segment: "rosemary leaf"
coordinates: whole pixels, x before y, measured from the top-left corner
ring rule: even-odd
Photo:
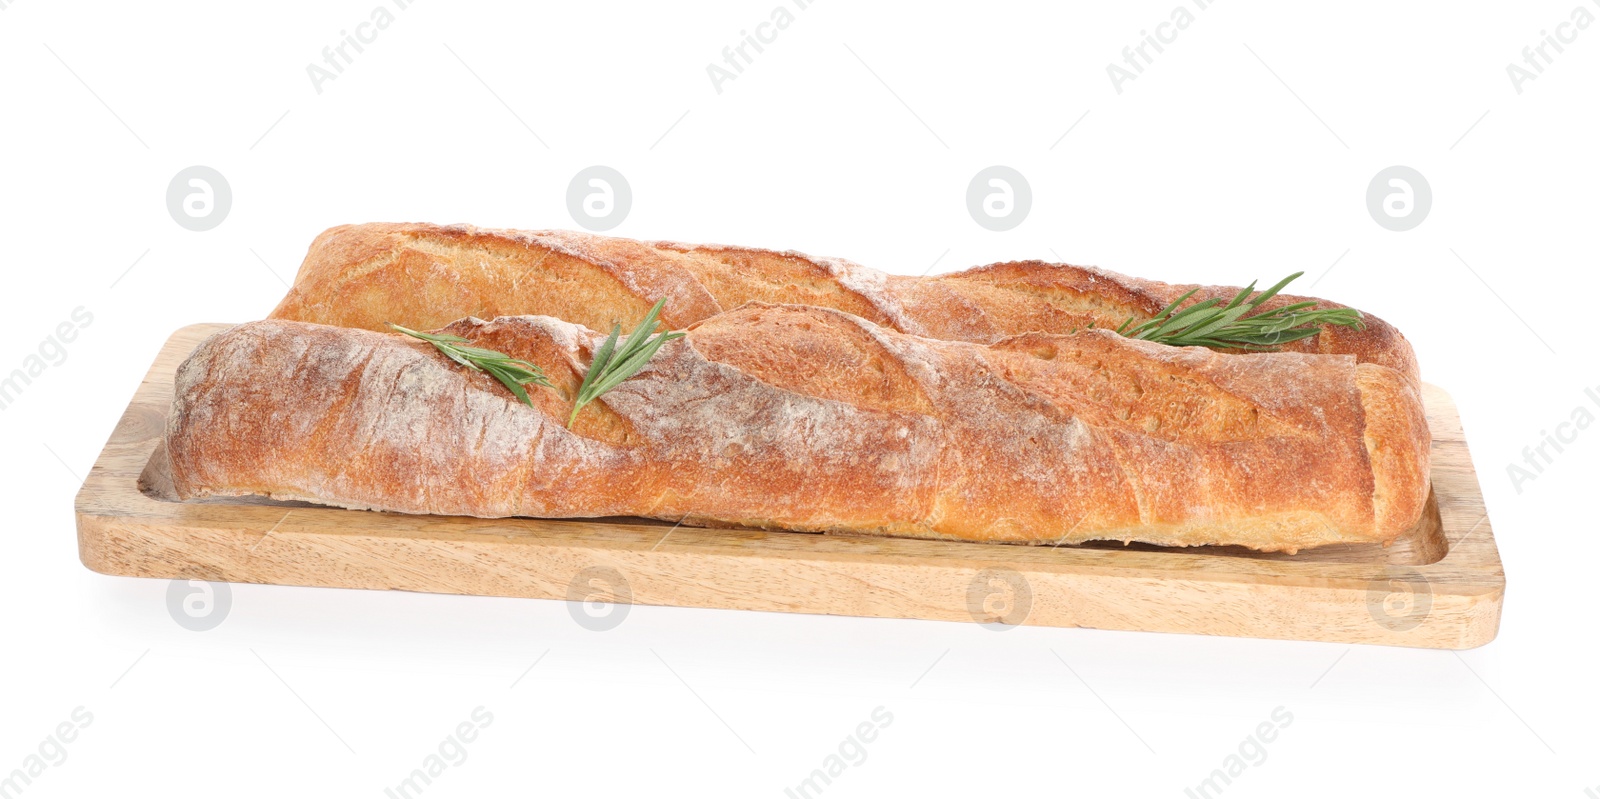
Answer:
[[[390,323],[390,327],[409,336],[428,342],[451,360],[470,369],[487,373],[506,386],[518,400],[531,407],[533,403],[524,385],[536,385],[553,388],[541,367],[500,352],[466,345],[467,339],[448,334],[424,333]]]
[[[1296,272],[1264,291],[1251,297],[1256,283],[1252,282],[1225,304],[1218,298],[1212,298],[1178,310],[1197,290],[1190,290],[1147,321],[1136,325],[1131,315],[1115,332],[1130,338],[1156,341],[1176,346],[1196,346],[1253,351],[1275,351],[1279,345],[1316,335],[1324,325],[1339,325],[1359,330],[1365,328],[1360,312],[1351,308],[1315,309],[1316,302],[1302,301],[1268,311],[1260,311],[1261,307],[1304,272]]]
[[[580,409],[641,370],[663,345],[672,339],[684,337],[685,333],[665,332],[655,336],[660,312],[666,303],[664,298],[655,303],[647,315],[619,346],[621,331],[620,324],[615,325],[606,340],[596,352],[581,384],[567,425],[570,429]]]

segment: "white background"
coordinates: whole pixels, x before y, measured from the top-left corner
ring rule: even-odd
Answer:
[[[1594,570],[1600,551],[1593,511],[1600,429],[1588,429],[1519,493],[1505,469],[1578,407],[1600,379],[1595,341],[1598,25],[1582,31],[1518,94],[1506,70],[1581,2],[1284,4],[1220,0],[1117,93],[1105,70],[1180,2],[1153,0],[1068,9],[1044,2],[971,5],[815,3],[718,94],[705,70],[780,0],[677,4],[456,4],[419,0],[318,94],[305,70],[380,0],[280,4],[4,1],[0,17],[0,214],[7,267],[0,373],[16,368],[79,305],[95,320],[0,417],[6,526],[0,533],[0,776],[19,765],[80,705],[94,720],[24,795],[383,796],[481,704],[495,720],[424,796],[583,795],[784,796],[881,705],[894,720],[823,796],[1185,795],[1281,705],[1294,720],[1224,795],[1580,796],[1599,789]],[[77,562],[71,498],[166,335],[186,323],[257,319],[272,309],[314,235],[340,222],[416,220],[530,228],[575,226],[564,201],[569,178],[592,163],[620,169],[635,197],[618,235],[795,248],[911,275],[1015,258],[1058,258],[1166,280],[1240,283],[1307,270],[1299,287],[1376,313],[1408,333],[1427,378],[1459,402],[1509,577],[1503,624],[1495,643],[1464,653],[1059,629],[986,630],[975,625],[637,607],[615,631],[579,628],[561,602],[234,585],[231,615],[209,633],[180,628],[166,608],[167,582],[96,576]],[[1034,189],[1030,216],[1008,233],[981,229],[964,208],[967,181],[991,163],[1016,167]],[[1432,185],[1433,210],[1417,229],[1397,234],[1375,224],[1364,203],[1368,181],[1393,163],[1416,167]],[[168,180],[194,163],[225,174],[235,199],[223,225],[199,234],[176,225],[164,206]]]

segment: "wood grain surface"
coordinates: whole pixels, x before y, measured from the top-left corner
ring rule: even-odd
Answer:
[[[1418,529],[1387,549],[1372,544],[1326,547],[1289,556],[1231,548],[1166,549],[1142,545],[1020,546],[685,527],[637,519],[481,519],[363,512],[263,500],[173,501],[165,485],[161,437],[177,366],[203,338],[228,326],[209,323],[182,328],[167,342],[120,420],[76,499],[80,557],[87,567],[108,575],[414,591],[881,617],[1190,633],[1462,649],[1485,645],[1497,633],[1505,578],[1456,409],[1444,390],[1423,386],[1433,440],[1432,497]]]

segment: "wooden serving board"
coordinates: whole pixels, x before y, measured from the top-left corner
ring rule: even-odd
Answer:
[[[168,341],[130,403],[76,499],[80,557],[88,568],[111,575],[377,589],[919,619],[1190,633],[1462,649],[1480,646],[1496,636],[1504,590],[1504,573],[1456,409],[1444,390],[1424,386],[1428,418],[1433,436],[1432,499],[1419,527],[1392,547],[1344,545],[1282,555],[1231,548],[1170,549],[1141,545],[1025,546],[684,527],[640,519],[481,519],[367,512],[249,499],[177,502],[166,485],[161,437],[177,367],[203,338],[228,326],[213,324],[182,328]]]

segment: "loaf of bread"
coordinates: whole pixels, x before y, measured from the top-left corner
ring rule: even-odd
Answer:
[[[257,495],[350,508],[483,517],[650,517],[698,525],[1044,544],[1115,540],[1178,546],[1228,544],[1281,552],[1340,542],[1389,542],[1416,523],[1427,495],[1429,440],[1419,396],[1399,371],[1352,357],[1277,353],[1240,357],[1128,339],[1100,329],[1067,334],[1029,333],[984,344],[916,337],[826,308],[755,303],[699,321],[629,379],[581,410],[571,430],[564,426],[579,384],[603,334],[543,315],[459,320],[444,330],[543,367],[555,388],[530,387],[531,408],[486,375],[464,369],[421,341],[393,334],[283,320],[246,323],[206,340],[179,370],[165,441],[179,497]],[[682,320],[704,310],[686,284],[647,282],[660,273],[643,270],[638,296],[668,295]],[[462,307],[463,296],[419,293],[419,304],[393,293],[407,308]],[[596,308],[636,294],[573,291]],[[583,286],[582,270],[541,272]],[[427,292],[453,284],[426,280]]]
[[[418,329],[442,326],[460,318],[528,314],[549,315],[601,331],[619,323],[630,330],[657,300],[666,298],[662,321],[678,329],[749,302],[805,304],[842,310],[897,331],[938,339],[986,343],[1029,332],[1064,333],[1090,325],[1115,328],[1131,316],[1142,323],[1191,289],[1199,288],[1190,303],[1214,297],[1231,298],[1239,288],[1169,284],[1132,278],[1099,269],[1034,261],[995,264],[952,274],[924,278],[889,275],[844,260],[749,248],[639,241],[573,232],[532,232],[418,224],[365,224],[331,228],[314,241],[290,291],[271,318],[380,330],[390,321]],[[1290,351],[1353,355],[1360,362],[1392,367],[1419,386],[1418,368],[1411,346],[1394,327],[1368,314],[1362,330],[1326,325],[1319,335],[1283,346]],[[1281,295],[1268,302],[1263,310],[1313,298]],[[1343,307],[1316,299],[1322,308]],[[1262,275],[1268,284],[1281,275]]]

